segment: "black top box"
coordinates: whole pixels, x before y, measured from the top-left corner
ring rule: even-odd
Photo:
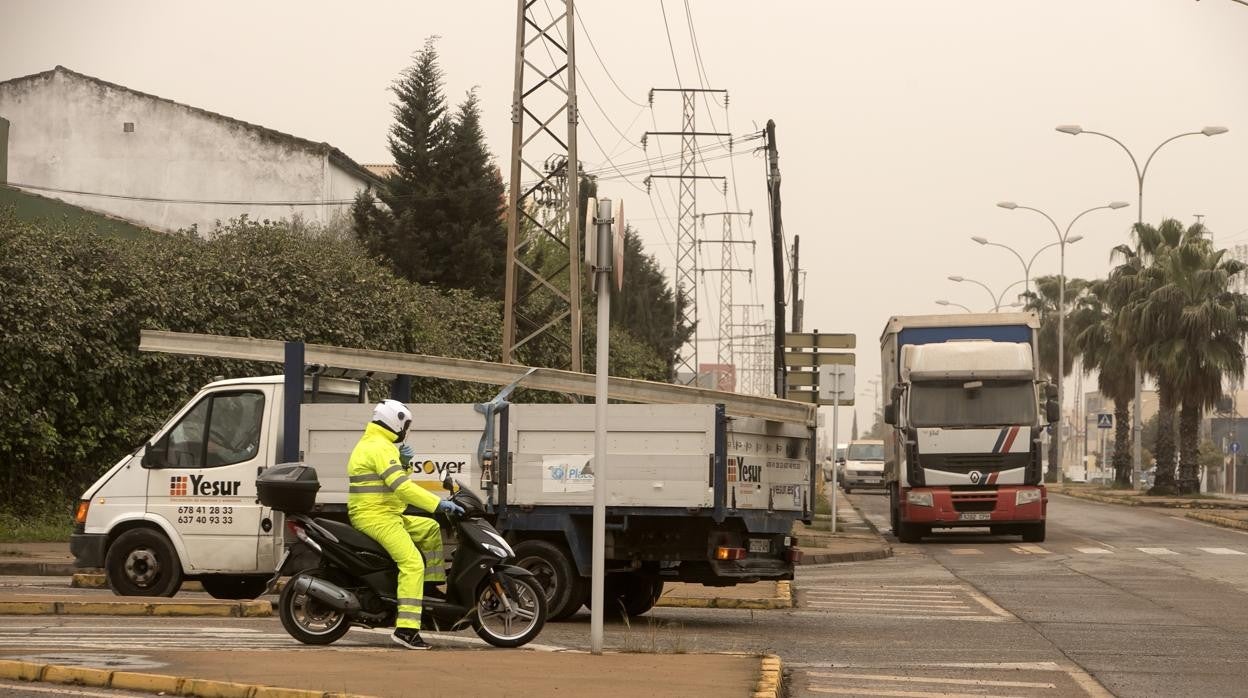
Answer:
[[[317,493],[320,487],[315,468],[303,463],[285,463],[268,468],[257,478],[256,483],[260,501],[264,505],[286,513],[310,513],[313,509]]]

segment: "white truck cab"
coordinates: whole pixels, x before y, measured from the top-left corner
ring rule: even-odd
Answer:
[[[254,598],[263,592],[281,551],[282,532],[276,531],[272,512],[258,502],[255,480],[258,473],[277,462],[282,450],[280,425],[283,411],[283,375],[215,381],[204,387],[143,445],[114,465],[81,496],[70,546],[78,567],[104,567],[110,587],[122,595],[173,596],[186,578],[198,579],[209,593],[219,598]],[[357,381],[331,378],[306,379],[305,399],[318,402],[358,402],[365,398]]]

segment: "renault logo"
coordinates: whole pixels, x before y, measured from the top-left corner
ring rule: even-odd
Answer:
[[[983,474],[979,471],[969,471],[968,476],[971,484],[979,484],[983,478]]]

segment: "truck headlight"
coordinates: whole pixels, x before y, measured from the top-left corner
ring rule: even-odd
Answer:
[[[933,506],[933,494],[929,491],[909,491],[907,494],[907,503],[911,505],[929,507]]]
[[[1016,491],[1016,506],[1020,506],[1038,501],[1041,499],[1041,491],[1038,489],[1026,489]]]

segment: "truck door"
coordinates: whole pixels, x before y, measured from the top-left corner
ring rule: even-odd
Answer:
[[[153,445],[148,482],[147,513],[168,522],[183,540],[187,559],[183,561],[187,573],[216,571],[242,573],[258,571],[257,559],[263,512],[257,497],[255,478],[269,451],[268,435],[264,425],[265,408],[273,393],[270,385],[212,392],[203,396]]]

